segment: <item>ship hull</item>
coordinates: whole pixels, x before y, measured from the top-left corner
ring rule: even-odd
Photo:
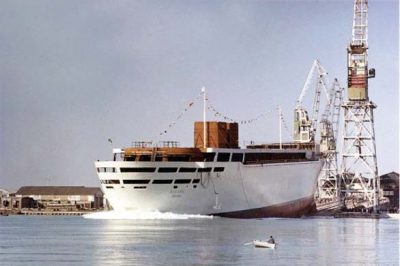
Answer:
[[[170,212],[186,214],[199,214],[238,218],[289,217],[300,217],[315,210],[315,205],[313,197],[315,191],[317,178],[322,165],[321,160],[284,163],[256,164],[248,165],[239,162],[138,162],[116,161],[101,161],[95,163],[97,169],[112,169],[112,171],[98,172],[102,190],[114,210],[130,211],[136,210]],[[161,173],[159,168],[210,168],[214,170],[206,173],[202,172],[184,173],[178,171],[173,173]],[[155,169],[154,172],[121,172],[123,168]],[[224,169],[220,172],[213,172],[217,168]]]
[[[312,214],[316,212],[316,205],[314,200],[314,196],[310,196],[305,198],[296,200],[293,201],[260,208],[246,210],[231,212],[214,214],[217,216],[233,218],[258,218],[277,217],[296,218],[301,217],[305,215]]]

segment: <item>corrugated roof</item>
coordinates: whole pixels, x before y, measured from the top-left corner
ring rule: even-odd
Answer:
[[[93,195],[102,190],[98,187],[71,186],[23,186],[14,194],[21,195]]]

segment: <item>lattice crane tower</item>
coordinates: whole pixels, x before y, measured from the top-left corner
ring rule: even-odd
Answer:
[[[368,78],[375,78],[375,69],[368,69],[368,5],[367,0],[354,0],[354,11],[352,35],[352,40],[347,49],[348,67],[348,82],[347,99],[343,105],[344,113],[343,148],[342,149],[342,165],[341,170],[342,174],[341,195],[344,196],[344,202],[348,208],[354,208],[358,206],[373,207],[374,212],[379,211],[379,195],[380,187],[377,164],[375,139],[373,110],[377,107],[369,98],[368,93]]]

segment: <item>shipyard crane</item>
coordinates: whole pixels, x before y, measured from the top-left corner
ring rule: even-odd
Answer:
[[[315,60],[309,72],[300,95],[297,101],[295,110],[294,127],[294,141],[300,143],[311,143],[315,141],[315,136],[317,128],[318,119],[319,115],[320,97],[322,89],[323,89],[329,102],[329,98],[327,86],[328,83],[327,78],[328,73],[327,72],[318,60]],[[317,74],[317,83],[315,89],[313,105],[312,114],[311,119],[310,119],[306,110],[303,106],[303,99],[310,87],[311,82],[315,74]]]
[[[318,198],[321,200],[335,201],[339,199],[339,188],[338,188],[340,176],[339,175],[337,160],[337,141],[341,106],[343,102],[343,96],[344,88],[340,86],[339,81],[335,78],[330,88],[329,95],[329,101],[327,101],[325,109],[320,122],[320,132],[321,136],[320,145],[321,156],[325,159],[324,164],[318,179]]]
[[[320,122],[321,136],[321,151],[327,151],[336,149],[336,142],[338,131],[340,118],[340,114],[341,106],[343,102],[343,98],[344,88],[340,86],[340,83],[336,77],[333,82],[329,91],[329,98],[326,104],[325,109]]]
[[[346,102],[343,104],[344,114],[344,122],[341,171],[343,184],[340,187],[346,208],[357,208],[361,207],[368,208],[372,207],[376,213],[379,209],[380,184],[377,165],[373,110],[378,106],[369,99],[368,90],[368,79],[375,77],[375,68],[368,69],[368,4],[367,0],[354,0],[354,6],[352,35],[352,39],[347,49],[347,60],[348,86]]]
[[[319,125],[320,139],[320,147],[321,155],[324,159],[324,164],[319,176],[318,183],[317,197],[321,200],[332,202],[333,201],[337,202],[339,198],[339,188],[338,190],[339,181],[336,144],[340,118],[340,112],[343,99],[343,89],[335,77],[328,91],[327,87],[328,81],[327,72],[318,60],[315,60],[309,72],[295,108],[294,141],[298,143],[315,143],[317,128]],[[308,114],[303,104],[303,100],[308,90],[310,90],[312,79],[316,75],[316,83],[314,95],[312,115],[311,120],[308,116]],[[321,102],[320,96],[323,91],[326,96],[325,110],[319,120],[319,113]]]

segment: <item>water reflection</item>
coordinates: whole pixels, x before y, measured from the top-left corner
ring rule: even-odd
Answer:
[[[191,263],[198,265],[207,265],[214,264],[219,261],[221,263],[229,259],[235,259],[236,255],[224,255],[224,250],[228,249],[227,241],[229,238],[229,227],[220,226],[213,220],[161,220],[145,220],[141,221],[123,220],[104,220],[102,223],[102,230],[107,233],[100,233],[96,244],[97,248],[96,253],[100,255],[95,263],[123,264],[146,265],[150,264],[169,265],[179,265]],[[242,246],[233,245],[237,249]],[[107,257],[101,254],[109,254]]]
[[[43,265],[65,264],[84,265],[262,265],[399,265],[399,227],[398,220],[386,219],[379,220],[359,219],[281,219],[246,220],[220,218],[204,219],[137,219],[131,220],[117,219],[84,219],[80,217],[33,217],[12,216],[0,219],[0,262],[5,265],[24,265],[28,264]],[[259,249],[243,244],[256,239],[265,239],[272,234],[277,242],[276,250]]]
[[[166,262],[170,265],[190,264],[194,265],[227,264],[240,265],[245,264],[258,265],[263,262],[269,261],[279,265],[312,265],[354,264],[358,265],[379,264],[383,261],[390,263],[398,263],[398,227],[392,230],[394,234],[388,240],[386,234],[382,229],[388,226],[385,221],[350,219],[283,219],[241,220],[217,218],[212,220],[128,221],[121,221],[109,220],[103,221],[103,230],[109,233],[103,233],[97,244],[100,249],[107,249],[115,258],[103,256],[99,263],[105,260],[114,263],[154,264]],[[276,250],[265,250],[243,245],[245,243],[257,239],[266,238],[273,234],[278,243]],[[385,241],[381,242],[381,233],[385,235]]]

